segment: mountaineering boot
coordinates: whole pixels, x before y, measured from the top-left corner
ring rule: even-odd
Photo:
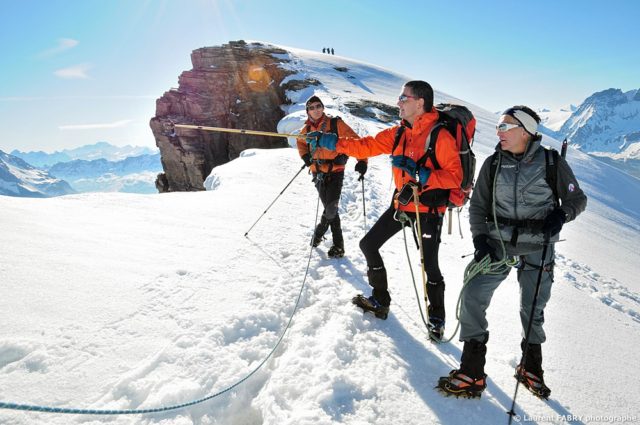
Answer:
[[[314,232],[314,236],[312,242],[312,247],[317,247],[322,241],[325,234],[329,227],[329,222],[323,214],[320,221],[316,227]]]
[[[484,369],[486,354],[486,342],[482,342],[475,340],[465,341],[462,355],[460,368],[456,370],[452,370],[448,376],[440,378],[436,387],[439,391],[448,396],[451,395],[458,397],[475,398],[479,398],[486,387],[486,376]]]
[[[430,339],[436,342],[440,342],[444,336],[445,320],[444,294],[445,290],[445,283],[443,279],[436,281],[427,280],[427,293],[429,301],[428,312],[428,329]]]
[[[434,316],[430,316],[427,324],[428,326],[429,338],[435,342],[441,342],[444,335],[445,325],[445,321],[439,318]]]
[[[343,248],[336,245],[335,245],[330,248],[328,252],[328,256],[331,258],[340,258],[344,256],[344,250]]]
[[[526,357],[525,363],[523,368],[520,364],[516,369],[515,378],[519,381],[530,391],[536,396],[546,400],[550,395],[551,391],[546,385],[543,378],[544,372],[542,369],[542,359],[541,344],[528,344],[527,348],[523,339],[521,342],[521,347],[523,354],[523,358]],[[526,348],[526,355],[525,354],[525,348]]]
[[[536,396],[542,399],[546,400],[549,398],[551,391],[544,382],[543,375],[542,373],[538,375],[529,372],[525,369],[518,365],[514,377],[520,382],[531,392]]]
[[[384,266],[380,266],[376,267],[369,267],[367,273],[369,281],[369,285],[372,286],[372,296],[384,307],[389,308],[391,300],[390,294],[387,289],[387,274]]]
[[[382,306],[373,296],[366,298],[364,295],[360,294],[352,299],[352,303],[357,306],[361,308],[365,311],[369,311],[373,313],[378,318],[385,320],[388,318],[389,307]]]
[[[337,215],[330,223],[331,232],[332,232],[333,245],[328,252],[328,256],[331,258],[340,258],[344,256],[344,242],[342,233],[340,217]]]
[[[486,387],[486,375],[484,375],[480,378],[475,379],[461,372],[461,369],[455,370],[455,369],[450,372],[448,376],[439,378],[438,384],[436,388],[442,393],[447,396],[463,397],[468,398],[480,398],[482,393]]]
[[[385,320],[388,315],[391,298],[387,290],[387,277],[386,270],[384,266],[369,267],[367,272],[370,286],[373,286],[372,295],[367,298],[363,295],[358,295],[352,299],[353,304],[354,304],[366,311],[370,311],[374,313],[376,317]]]

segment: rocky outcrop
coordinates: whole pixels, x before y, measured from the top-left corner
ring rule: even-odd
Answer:
[[[390,106],[384,103],[366,100],[361,100],[358,102],[345,102],[344,106],[348,108],[349,112],[355,116],[367,119],[375,119],[383,123],[391,123],[397,121],[399,118],[399,108],[394,106]]]
[[[171,124],[192,124],[204,126],[276,132],[276,124],[285,115],[280,106],[287,102],[281,83],[290,72],[279,65],[288,61],[288,53],[281,49],[256,43],[247,44],[243,40],[220,46],[200,48],[193,51],[191,57],[193,69],[182,73],[179,78],[179,87],[167,91],[156,103],[156,115],[149,122],[160,152],[164,172],[158,175],[156,186],[160,192],[204,190],[203,182],[214,167],[225,163],[239,156],[240,152],[248,148],[275,148],[288,146],[285,138],[247,135],[176,128],[173,132]]]

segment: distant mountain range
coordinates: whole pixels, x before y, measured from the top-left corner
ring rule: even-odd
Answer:
[[[98,142],[98,143],[87,145],[72,149],[67,149],[50,153],[39,151],[24,152],[17,150],[13,150],[10,154],[20,158],[33,166],[40,168],[47,169],[58,163],[76,160],[85,160],[89,161],[99,159],[105,159],[111,161],[119,161],[129,157],[156,154],[158,150],[145,147],[135,146],[115,146],[105,142]]]
[[[619,89],[610,88],[593,94],[577,107],[572,106],[556,111],[544,110],[538,111],[546,127],[553,131],[554,137],[561,140],[566,137],[573,146],[602,160],[640,178],[640,89],[623,92]]]
[[[640,90],[634,90],[624,93],[618,89],[610,89],[593,94],[585,100],[571,115],[558,131],[568,137],[572,144],[577,145],[581,150],[592,153],[596,152],[614,154],[622,154],[627,153],[626,157],[630,158],[639,159],[637,146],[640,146]]]
[[[160,155],[157,150],[141,147],[127,146],[123,147],[113,146],[104,141],[70,150],[57,151],[52,153],[39,152],[22,152],[15,149],[10,155],[0,151],[0,194],[11,196],[49,197],[78,192],[111,192],[156,193],[155,180],[158,173],[162,171]]]
[[[34,167],[17,157],[6,153],[0,150],[0,195],[20,197],[44,197],[57,196],[76,193],[66,181],[54,177],[45,171]]]
[[[129,157],[118,161],[110,161],[105,159],[85,160],[76,160],[58,163],[49,168],[48,172],[52,175],[67,180],[78,192],[111,192],[158,193],[154,183],[158,173],[163,172],[159,153]]]

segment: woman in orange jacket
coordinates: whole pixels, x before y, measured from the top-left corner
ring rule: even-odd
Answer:
[[[355,304],[383,319],[388,315],[391,298],[388,291],[387,274],[379,250],[384,243],[402,229],[403,224],[396,220],[398,210],[404,212],[414,223],[416,216],[414,199],[405,199],[405,194],[411,195],[411,185],[419,185],[418,205],[422,235],[424,262],[428,282],[429,322],[432,337],[437,340],[443,335],[445,318],[444,297],[445,283],[438,264],[438,254],[443,216],[446,209],[450,189],[459,188],[462,178],[462,171],[458,152],[453,136],[447,131],[439,131],[435,145],[435,157],[438,165],[434,164],[430,155],[425,161],[427,147],[433,144],[426,141],[438,119],[438,113],[433,107],[433,90],[429,84],[423,81],[411,81],[405,84],[397,102],[401,124],[382,131],[376,135],[353,139],[328,134],[310,133],[307,139],[310,144],[356,157],[368,157],[384,154],[391,154],[393,175],[395,184],[394,201],[359,243],[367,261],[369,284],[374,288],[370,297],[359,295],[352,300]]]
[[[314,182],[324,209],[320,222],[316,227],[312,244],[315,248],[320,244],[327,230],[331,227],[333,243],[327,254],[332,258],[341,258],[344,254],[344,243],[338,210],[344,176],[344,169],[349,156],[322,148],[310,149],[304,138],[297,141],[298,150],[302,159],[312,172]],[[307,100],[306,109],[308,118],[300,133],[305,134],[311,132],[321,133],[328,132],[338,134],[342,137],[356,138],[359,136],[345,123],[340,118],[327,116],[324,112],[324,105],[319,97],[314,95]],[[362,177],[366,173],[367,167],[366,159],[362,159],[357,162],[355,169]]]

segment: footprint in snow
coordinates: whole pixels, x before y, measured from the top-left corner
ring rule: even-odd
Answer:
[[[613,278],[608,278],[604,277],[590,269],[588,265],[580,264],[568,259],[562,255],[556,254],[556,263],[565,270],[563,276],[564,279],[578,289],[587,292],[593,297],[599,300],[604,304],[631,317],[636,322],[640,323],[640,295],[629,289]]]

